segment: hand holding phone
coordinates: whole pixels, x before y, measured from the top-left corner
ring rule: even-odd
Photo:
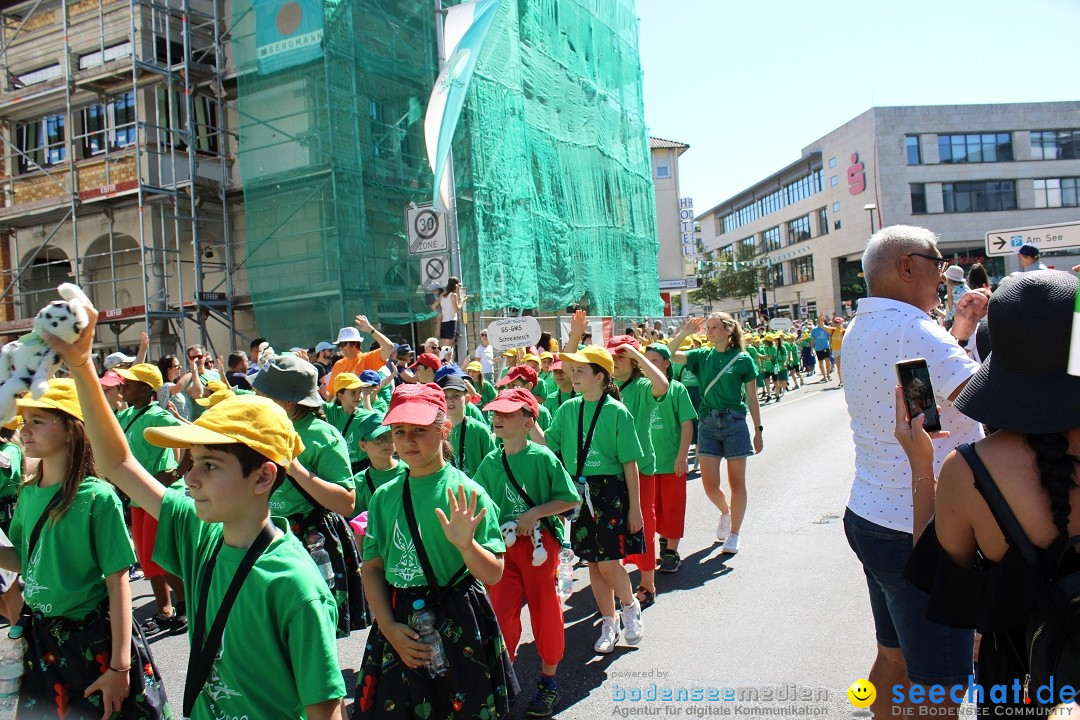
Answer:
[[[899,384],[903,390],[904,399],[908,410],[909,417],[914,418],[918,415],[925,415],[924,429],[929,433],[941,431],[941,424],[927,363],[922,357],[896,363],[896,368]]]

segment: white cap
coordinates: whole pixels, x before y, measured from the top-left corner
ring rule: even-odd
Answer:
[[[337,338],[335,342],[339,344],[346,342],[362,342],[362,338],[358,329],[354,327],[345,327],[340,329]]]
[[[128,356],[118,351],[107,356],[104,361],[103,364],[105,370],[111,369],[121,364],[131,364],[135,363],[136,359],[134,356]]]

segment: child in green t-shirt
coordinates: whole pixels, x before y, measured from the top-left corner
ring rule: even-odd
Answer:
[[[339,431],[345,440],[350,462],[350,469],[354,475],[364,469],[369,464],[367,456],[360,448],[356,424],[359,415],[365,411],[362,395],[363,384],[358,376],[352,373],[343,372],[335,376],[333,385],[334,401],[322,403],[322,409],[329,424]],[[365,409],[371,411],[370,406]]]
[[[536,370],[529,364],[523,364],[515,367],[504,377],[497,382],[496,386],[500,388],[518,388],[527,390],[537,398],[538,404],[546,399],[546,394],[542,397],[537,390],[540,385],[539,376]],[[542,405],[538,405],[538,416],[536,426],[542,431],[546,430],[551,421],[551,414],[548,408]]]
[[[407,465],[394,457],[394,448],[389,426],[383,424],[384,414],[372,411],[365,413],[357,422],[357,434],[361,448],[370,460],[370,464],[354,476],[356,499],[352,518],[368,510],[368,505],[377,488],[393,480],[400,478],[408,469]]]
[[[189,662],[189,674],[198,666],[208,674],[194,698],[185,698],[185,715],[195,720],[246,716],[263,720],[341,720],[344,683],[337,662],[335,604],[317,568],[283,519],[270,520],[269,498],[285,480],[285,470],[303,446],[284,411],[267,399],[246,395],[224,400],[205,411],[194,424],[147,429],[146,437],[159,446],[190,449],[194,464],[186,476],[189,497],[180,489],[167,489],[134,461],[121,429],[107,404],[89,360],[98,312],[89,307],[90,323],[74,345],[47,337],[69,368],[79,392],[78,406],[85,415],[87,433],[101,472],[159,522],[155,561],[193,587],[189,610],[195,619],[188,629],[195,658],[207,656],[204,663]],[[242,585],[228,614],[216,653],[206,634],[197,637],[193,627],[213,628],[228,587],[238,578]],[[245,556],[255,559],[252,571],[242,578],[236,577]],[[133,695],[142,666],[131,674]],[[127,548],[129,544],[113,539],[113,546]],[[69,693],[69,699],[82,698],[82,691]],[[125,577],[130,557],[121,564]],[[99,706],[92,717],[102,714]]]
[[[555,455],[546,447],[529,442],[528,437],[539,413],[539,403],[527,388],[502,390],[495,400],[483,408],[493,413],[494,434],[502,441],[502,449],[490,453],[477,471],[476,481],[485,488],[500,509],[499,524],[504,528],[513,523],[516,540],[507,550],[504,560],[505,568],[502,579],[488,588],[494,610],[513,662],[521,633],[521,612],[523,604],[528,605],[534,638],[541,661],[541,673],[535,694],[526,707],[526,714],[531,717],[550,717],[558,697],[556,673],[565,648],[562,606],[554,581],[559,564],[559,553],[565,541],[565,525],[559,514],[573,509],[581,502],[572,480]],[[543,557],[539,563],[531,536],[540,522]]]
[[[27,644],[17,710],[19,717],[37,717],[48,708],[58,708],[69,717],[107,717],[116,712],[126,718],[171,718],[161,678],[140,628],[133,623],[128,569],[134,559],[119,499],[112,487],[101,479],[89,441],[96,418],[84,416],[72,379],[53,379],[40,399],[25,397],[17,401],[24,420],[22,436],[27,456],[40,461],[21,489],[10,529],[11,546],[0,548],[0,566],[23,574],[28,618],[18,625]],[[101,410],[115,427],[115,417],[106,405],[91,363],[84,371],[87,385],[101,398]],[[93,332],[90,327],[83,331],[88,351]],[[165,489],[148,474],[148,482]],[[79,362],[87,366],[88,352]],[[117,427],[119,445],[125,443]]]
[[[378,488],[371,499],[364,545],[364,588],[374,617],[357,683],[353,720],[463,717],[499,719],[508,715],[519,688],[494,612],[481,584],[495,585],[502,578],[504,544],[498,525],[498,509],[483,488],[447,462],[449,426],[445,394],[434,384],[409,384],[396,387],[384,423],[391,426],[395,450],[411,469],[401,477]],[[433,676],[424,668],[434,655],[432,648],[408,622],[419,604],[433,612],[449,671]]]
[[[437,384],[443,391],[448,409],[447,413],[448,419],[452,426],[449,438],[450,447],[453,453],[452,464],[463,472],[467,477],[472,478],[480,464],[487,455],[495,446],[494,439],[488,426],[482,421],[468,415],[468,390],[461,376],[449,372],[438,379]]]

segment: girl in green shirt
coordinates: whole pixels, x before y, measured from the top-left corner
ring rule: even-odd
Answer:
[[[352,474],[362,471],[370,462],[360,447],[357,422],[360,416],[365,410],[362,406],[363,384],[358,376],[352,373],[343,372],[335,376],[333,387],[335,396],[333,402],[323,403],[322,407],[327,422],[340,432],[345,440]]]
[[[493,609],[481,583],[493,585],[502,578],[505,547],[498,524],[499,510],[482,487],[447,462],[452,453],[447,442],[449,426],[445,396],[436,386],[412,383],[396,387],[384,423],[390,426],[396,452],[410,468],[403,476],[377,488],[371,500],[364,544],[364,588],[375,619],[370,631],[357,683],[353,720],[412,720],[418,717],[504,718],[508,715],[519,688]],[[433,650],[408,623],[418,602],[433,612],[450,670],[434,677],[425,668]]]
[[[41,462],[22,488],[11,525],[12,547],[0,548],[0,567],[23,572],[29,619],[21,623],[27,647],[18,705],[19,717],[38,717],[42,712],[87,720],[118,713],[125,718],[154,718],[171,717],[161,678],[141,630],[133,622],[128,570],[134,559],[118,497],[111,486],[99,479],[74,384],[71,379],[53,379],[40,399],[23,398],[17,402],[25,421],[22,432],[27,455]]]

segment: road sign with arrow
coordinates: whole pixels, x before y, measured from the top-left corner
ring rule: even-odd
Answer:
[[[1067,223],[991,231],[986,234],[986,248],[988,256],[1005,256],[1017,253],[1022,245],[1029,244],[1036,246],[1042,252],[1080,248],[1080,222]]]

